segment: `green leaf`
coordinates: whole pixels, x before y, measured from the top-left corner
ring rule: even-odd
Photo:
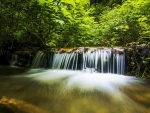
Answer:
[[[60,1],[71,5],[75,7],[76,6],[74,0],[62,0]]]
[[[145,64],[149,63],[148,62],[144,60],[142,62]]]
[[[137,20],[140,22],[142,22],[147,20],[147,17],[142,17]]]
[[[147,58],[146,59],[146,60],[150,60],[150,57],[149,57]]]
[[[39,0],[39,3],[43,4],[53,2],[53,0]]]

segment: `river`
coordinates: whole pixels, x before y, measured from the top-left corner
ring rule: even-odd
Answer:
[[[127,76],[114,74],[104,73],[98,73],[94,72],[92,73],[79,71],[61,70],[39,69],[31,69],[12,67],[0,66],[0,113],[150,113],[150,80],[144,80],[137,78],[133,76]]]

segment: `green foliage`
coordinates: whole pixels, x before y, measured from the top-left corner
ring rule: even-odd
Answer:
[[[50,47],[54,48],[67,47],[90,46],[123,46],[128,43],[135,42],[140,42],[143,47],[150,41],[150,0],[22,0],[1,0],[0,3],[0,50],[16,47],[25,45],[29,45],[41,47]],[[135,56],[137,51],[134,52],[130,64],[133,68],[133,72],[136,75],[140,74],[135,71],[138,65],[138,70],[140,70],[142,64],[144,68],[143,75],[144,78],[146,74],[150,72],[149,68],[147,68],[150,64],[150,56],[146,57],[140,57],[141,61],[140,64]]]
[[[7,0],[9,1],[6,1],[0,2],[2,9],[0,13],[1,18],[0,20],[1,26],[2,24],[1,29],[0,40],[11,40],[16,41],[20,43],[25,43],[27,42],[32,44],[33,45],[56,47],[78,46],[87,45],[92,42],[87,38],[91,38],[95,32],[94,27],[95,27],[95,23],[93,18],[89,16],[89,12],[87,8],[86,7],[87,4],[89,4],[89,0],[74,0],[76,1],[70,0],[71,1],[65,0],[60,0],[62,1],[56,0],[39,0],[29,1],[27,0],[23,2],[15,0],[13,1]]]
[[[127,62],[126,62],[128,67],[127,68],[128,72],[132,73],[130,74],[137,76],[135,77],[148,78],[150,77],[149,74],[150,76],[150,53],[148,47],[149,49],[149,44],[146,45],[142,44],[140,45],[139,45],[135,47],[135,45],[131,45],[131,46],[126,48],[126,51],[127,55],[126,53]]]
[[[134,41],[145,41],[145,36],[147,40],[148,40],[147,38],[150,37],[150,32],[149,14],[150,8],[148,8],[150,5],[150,1],[148,0],[139,0],[135,1],[133,0],[129,0],[125,2],[122,5],[114,7],[113,9],[108,9],[104,10],[97,20],[99,20],[99,26],[100,40],[99,40],[102,44],[100,45],[105,45],[109,43],[115,46],[124,45],[127,43]]]
[[[150,38],[150,13],[149,15],[150,9],[150,0],[126,0],[122,1],[112,0],[94,1],[94,4],[88,0],[31,0],[33,1],[27,0],[22,1],[20,0],[2,0],[0,3],[1,10],[0,11],[0,43],[1,45],[7,42],[12,42],[10,43],[16,42],[21,44],[24,43],[29,43],[32,45],[40,46],[61,47],[87,46],[105,46],[109,45],[116,46],[125,45],[128,43],[138,41],[144,43],[149,42]],[[88,5],[92,3],[94,5]]]

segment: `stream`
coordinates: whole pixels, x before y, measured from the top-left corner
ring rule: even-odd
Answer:
[[[150,113],[150,80],[144,80],[130,76],[106,73],[101,73],[82,71],[77,70],[73,71],[69,70],[63,70],[41,69],[31,69],[14,67],[0,66],[0,113]]]

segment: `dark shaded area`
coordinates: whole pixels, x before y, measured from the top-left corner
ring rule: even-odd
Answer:
[[[0,65],[9,65],[9,63],[5,55],[0,55]]]
[[[22,50],[16,51],[12,53],[11,62],[12,65],[22,67],[30,67],[33,59],[36,53],[35,51],[30,49],[31,50]]]
[[[150,44],[144,45],[138,45],[134,43],[130,43],[132,44],[127,44],[126,48],[125,46],[126,58],[126,71],[128,75],[134,75],[138,77],[146,78],[150,78]]]
[[[0,104],[0,113],[16,113],[8,107],[2,104]]]
[[[9,76],[22,74],[28,71],[29,69],[28,68],[14,67],[4,66],[0,66],[0,76]]]

